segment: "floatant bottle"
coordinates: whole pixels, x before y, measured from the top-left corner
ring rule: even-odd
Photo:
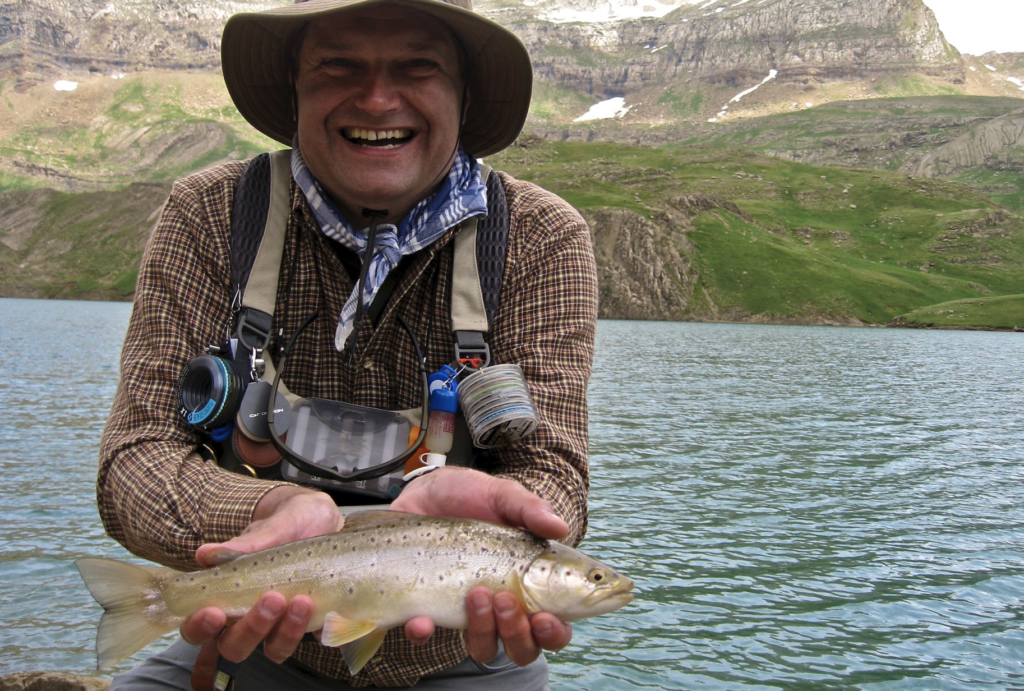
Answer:
[[[441,370],[430,377],[430,392],[428,410],[427,429],[423,442],[406,464],[405,469],[406,474],[427,466],[443,466],[446,462],[446,456],[453,446],[453,437],[456,413],[458,405],[458,395],[455,388],[455,371],[446,365]],[[418,434],[419,429],[415,427],[414,432]]]
[[[424,444],[428,453],[446,455],[451,450],[453,443],[453,437],[457,407],[457,394],[450,389],[440,388],[430,393],[428,426]]]

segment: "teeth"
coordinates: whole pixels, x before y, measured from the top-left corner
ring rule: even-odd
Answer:
[[[406,139],[412,136],[411,130],[401,129],[378,131],[361,128],[345,128],[344,135],[351,140],[378,141],[389,139]]]

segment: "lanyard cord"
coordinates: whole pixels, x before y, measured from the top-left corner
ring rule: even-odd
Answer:
[[[364,317],[365,310],[363,298],[369,267],[374,257],[376,249],[376,239],[378,228],[378,219],[386,218],[388,210],[363,209],[363,217],[369,217],[371,221],[367,237],[367,246],[365,251],[360,274],[356,287],[357,295],[357,308],[352,330],[346,341],[345,348],[348,352],[349,362],[355,358],[354,352],[357,339]]]
[[[390,461],[346,474],[325,466],[319,465],[301,455],[287,446],[277,433],[274,424],[274,404],[287,359],[298,337],[306,327],[318,317],[318,311],[306,319],[289,341],[281,356],[269,399],[271,403],[268,408],[267,419],[271,441],[287,462],[310,475],[324,477],[343,482],[350,482],[384,476],[403,466],[405,462],[423,443],[427,430],[426,419],[429,403],[429,387],[427,366],[420,345],[408,323],[399,314],[397,318],[411,339],[419,366],[423,392],[421,406],[421,419],[419,433],[416,441],[403,452]]]

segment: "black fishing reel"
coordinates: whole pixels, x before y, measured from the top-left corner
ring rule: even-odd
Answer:
[[[183,369],[178,380],[176,401],[179,414],[189,424],[207,433],[231,423],[240,409],[245,392],[249,385],[259,381],[256,369],[258,364],[253,357],[238,352],[237,341],[233,340],[222,346],[207,346],[206,353],[190,360]]]

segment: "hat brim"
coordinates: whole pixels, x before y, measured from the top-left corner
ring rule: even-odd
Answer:
[[[290,80],[293,40],[307,23],[315,19],[384,4],[408,7],[433,15],[446,24],[463,44],[470,67],[470,102],[461,136],[462,147],[473,157],[483,157],[500,151],[512,143],[520,133],[528,113],[532,89],[532,65],[526,48],[516,36],[503,27],[469,10],[437,0],[311,0],[304,2],[254,13],[237,13],[227,21],[222,38],[222,69],[228,92],[242,116],[259,131],[284,144],[291,145],[296,127],[292,109],[293,89]]]

